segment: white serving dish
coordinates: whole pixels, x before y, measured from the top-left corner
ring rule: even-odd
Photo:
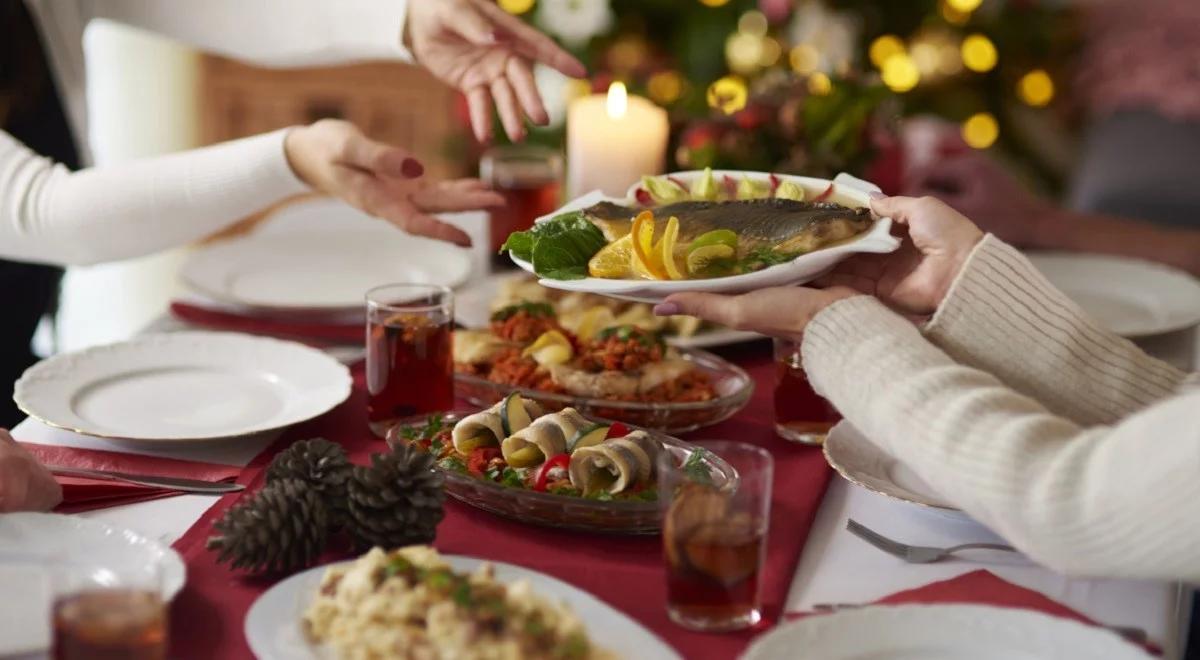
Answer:
[[[891,235],[891,218],[879,218],[868,231],[847,242],[800,256],[790,262],[770,267],[753,273],[719,278],[669,281],[647,280],[620,280],[589,277],[577,280],[539,279],[541,285],[561,290],[586,292],[644,302],[657,303],[674,293],[693,291],[734,294],[770,287],[801,284],[813,280],[850,255],[857,253],[886,253],[897,250],[900,240]],[[829,200],[851,206],[868,207],[871,193],[881,190],[873,184],[843,173],[831,180],[787,175],[774,175],[783,181],[790,181],[802,186],[811,197],[820,194],[832,183],[835,189]],[[597,191],[575,199],[551,214],[538,218],[536,222],[544,222],[560,214],[583,209],[603,201],[633,205],[638,184],[634,184],[623,199],[608,197]],[[771,173],[719,170],[712,173],[718,179],[727,175],[739,180],[744,176],[757,181],[768,181]],[[699,171],[675,172],[669,175],[687,183],[704,174]],[[532,264],[512,256],[513,262],[528,272],[534,273]]]

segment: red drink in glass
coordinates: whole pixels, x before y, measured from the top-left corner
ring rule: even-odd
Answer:
[[[53,656],[55,660],[160,660],[166,657],[167,628],[165,607],[158,593],[133,589],[99,589],[58,597],[53,606]]]
[[[482,156],[480,164],[480,178],[505,198],[505,206],[490,209],[490,246],[493,252],[497,252],[511,233],[528,229],[536,218],[551,213],[559,206],[561,194],[562,158],[560,152],[543,147],[524,145],[513,145],[490,149]],[[505,255],[498,255],[498,264],[512,266]]]
[[[804,370],[798,344],[776,339],[775,346],[775,358],[777,375],[774,396],[774,403],[777,433],[785,439],[812,444],[822,444],[827,433],[842,417],[829,402],[814,391]]]
[[[453,293],[447,288],[431,285],[401,285],[380,286],[368,293],[366,376],[368,389],[367,413],[369,426],[381,438],[394,422],[405,417],[448,410],[454,405],[453,359],[452,353]]]

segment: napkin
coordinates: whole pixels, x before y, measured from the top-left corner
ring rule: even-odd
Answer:
[[[935,582],[916,588],[899,592],[882,598],[872,603],[878,605],[919,604],[938,604],[961,603],[998,606],[1033,610],[1091,625],[1100,625],[1094,620],[1038,592],[1011,583],[986,570],[976,570],[946,580]],[[1144,648],[1157,655],[1161,655],[1161,649],[1151,643],[1145,643]],[[814,615],[811,613],[790,613],[787,618],[796,619]]]
[[[187,478],[211,481],[234,481],[242,469],[235,466],[108,451],[21,442],[22,446],[43,463],[71,467],[125,472],[137,474]],[[170,488],[144,486],[120,482],[76,477],[55,476],[63,490],[63,500],[55,511],[63,513],[72,513],[145,501],[183,494]]]
[[[216,310],[175,300],[170,307],[172,315],[186,323],[215,329],[303,340],[314,340],[337,343],[360,343],[364,341],[364,319],[349,320],[345,317],[323,320],[282,318],[244,315],[231,311]]]

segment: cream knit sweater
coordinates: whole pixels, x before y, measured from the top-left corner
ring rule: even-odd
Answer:
[[[1103,330],[1041,276],[1019,252],[989,235],[978,245],[924,333],[873,298],[862,296],[837,302],[816,316],[805,332],[802,356],[815,387],[867,436],[906,463],[947,498],[1044,565],[1065,573],[1200,581],[1200,388],[1191,387],[1186,374],[1149,356],[1128,341]]]

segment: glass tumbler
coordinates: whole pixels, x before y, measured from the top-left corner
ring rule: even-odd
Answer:
[[[842,417],[829,402],[814,391],[804,370],[799,344],[786,340],[774,339],[774,357],[776,365],[776,382],[774,394],[775,426],[778,435],[790,441],[818,445],[823,443],[827,433]]]
[[[163,600],[161,566],[157,563],[116,565],[98,562],[94,564],[70,564],[55,566],[50,582],[53,588],[52,625],[52,657],[56,660],[160,660],[166,657],[168,636],[166,605]]]

